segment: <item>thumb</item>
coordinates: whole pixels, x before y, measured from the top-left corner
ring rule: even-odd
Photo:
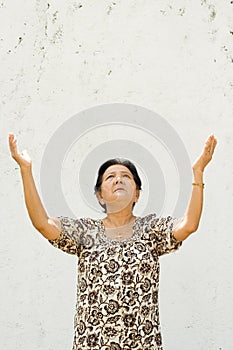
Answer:
[[[28,155],[28,151],[25,149],[21,151],[23,152],[21,153],[27,153]]]
[[[27,150],[25,148],[21,153],[21,154],[26,160],[30,160],[30,157]]]

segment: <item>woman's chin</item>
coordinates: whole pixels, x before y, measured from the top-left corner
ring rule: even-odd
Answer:
[[[131,201],[126,201],[120,200],[122,201],[116,201],[118,202],[107,206],[107,212],[110,213],[115,213],[123,210],[130,206],[130,208],[132,208]]]

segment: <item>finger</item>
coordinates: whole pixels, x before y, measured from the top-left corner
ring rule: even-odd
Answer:
[[[216,146],[217,144],[217,140],[218,139],[214,138],[212,143],[211,144],[211,152],[213,155]]]
[[[207,137],[206,141],[210,140],[213,136],[213,134],[211,134]]]
[[[210,146],[212,141],[212,136],[210,135],[206,140],[205,142],[204,151],[206,151],[210,150]]]
[[[10,145],[11,149],[15,149],[18,147],[16,146],[17,140],[15,139],[11,139],[10,141]]]
[[[11,141],[15,139],[15,137],[14,133],[9,133],[8,135],[9,141]]]
[[[10,135],[9,133],[9,143],[11,143],[16,140],[15,136],[12,132]]]
[[[211,145],[217,141],[214,135],[215,134],[210,134],[208,138],[206,139],[205,144],[206,145],[213,146]]]
[[[10,136],[14,136],[14,133],[13,132],[9,132],[8,134],[9,138]]]
[[[212,157],[214,150],[216,146],[217,142],[216,138],[215,138],[213,134],[212,137],[208,143],[206,144],[205,151],[208,153],[206,154]]]
[[[214,133],[210,134],[206,140],[206,143],[212,142],[215,138],[214,134],[212,134]]]
[[[15,137],[13,136],[11,136],[9,140],[10,151],[11,151],[12,156],[16,156],[18,154],[17,141]]]
[[[211,141],[212,143],[211,139],[208,138],[206,142],[205,143],[204,148],[204,152],[209,152],[211,148]]]

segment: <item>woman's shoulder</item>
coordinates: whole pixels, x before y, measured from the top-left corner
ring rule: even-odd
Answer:
[[[56,218],[60,219],[64,227],[65,226],[72,226],[76,228],[76,229],[79,228],[85,229],[84,228],[88,229],[92,229],[98,226],[101,220],[99,219],[88,217],[82,217],[78,218],[66,216],[59,216]]]
[[[170,216],[160,216],[155,213],[151,213],[144,216],[138,218],[139,225],[145,230],[143,231],[149,231],[147,230],[154,229],[159,230],[164,226],[169,225],[173,218]]]
[[[159,218],[156,213],[152,213],[148,214],[144,216],[139,216],[137,219],[140,223],[142,225],[150,224],[151,223],[158,220]]]

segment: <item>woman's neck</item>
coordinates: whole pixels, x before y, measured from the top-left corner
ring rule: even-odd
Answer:
[[[105,227],[117,227],[127,225],[133,221],[134,221],[135,217],[132,212],[125,213],[121,212],[111,213],[107,213],[107,217],[103,219],[104,223],[105,223]]]

